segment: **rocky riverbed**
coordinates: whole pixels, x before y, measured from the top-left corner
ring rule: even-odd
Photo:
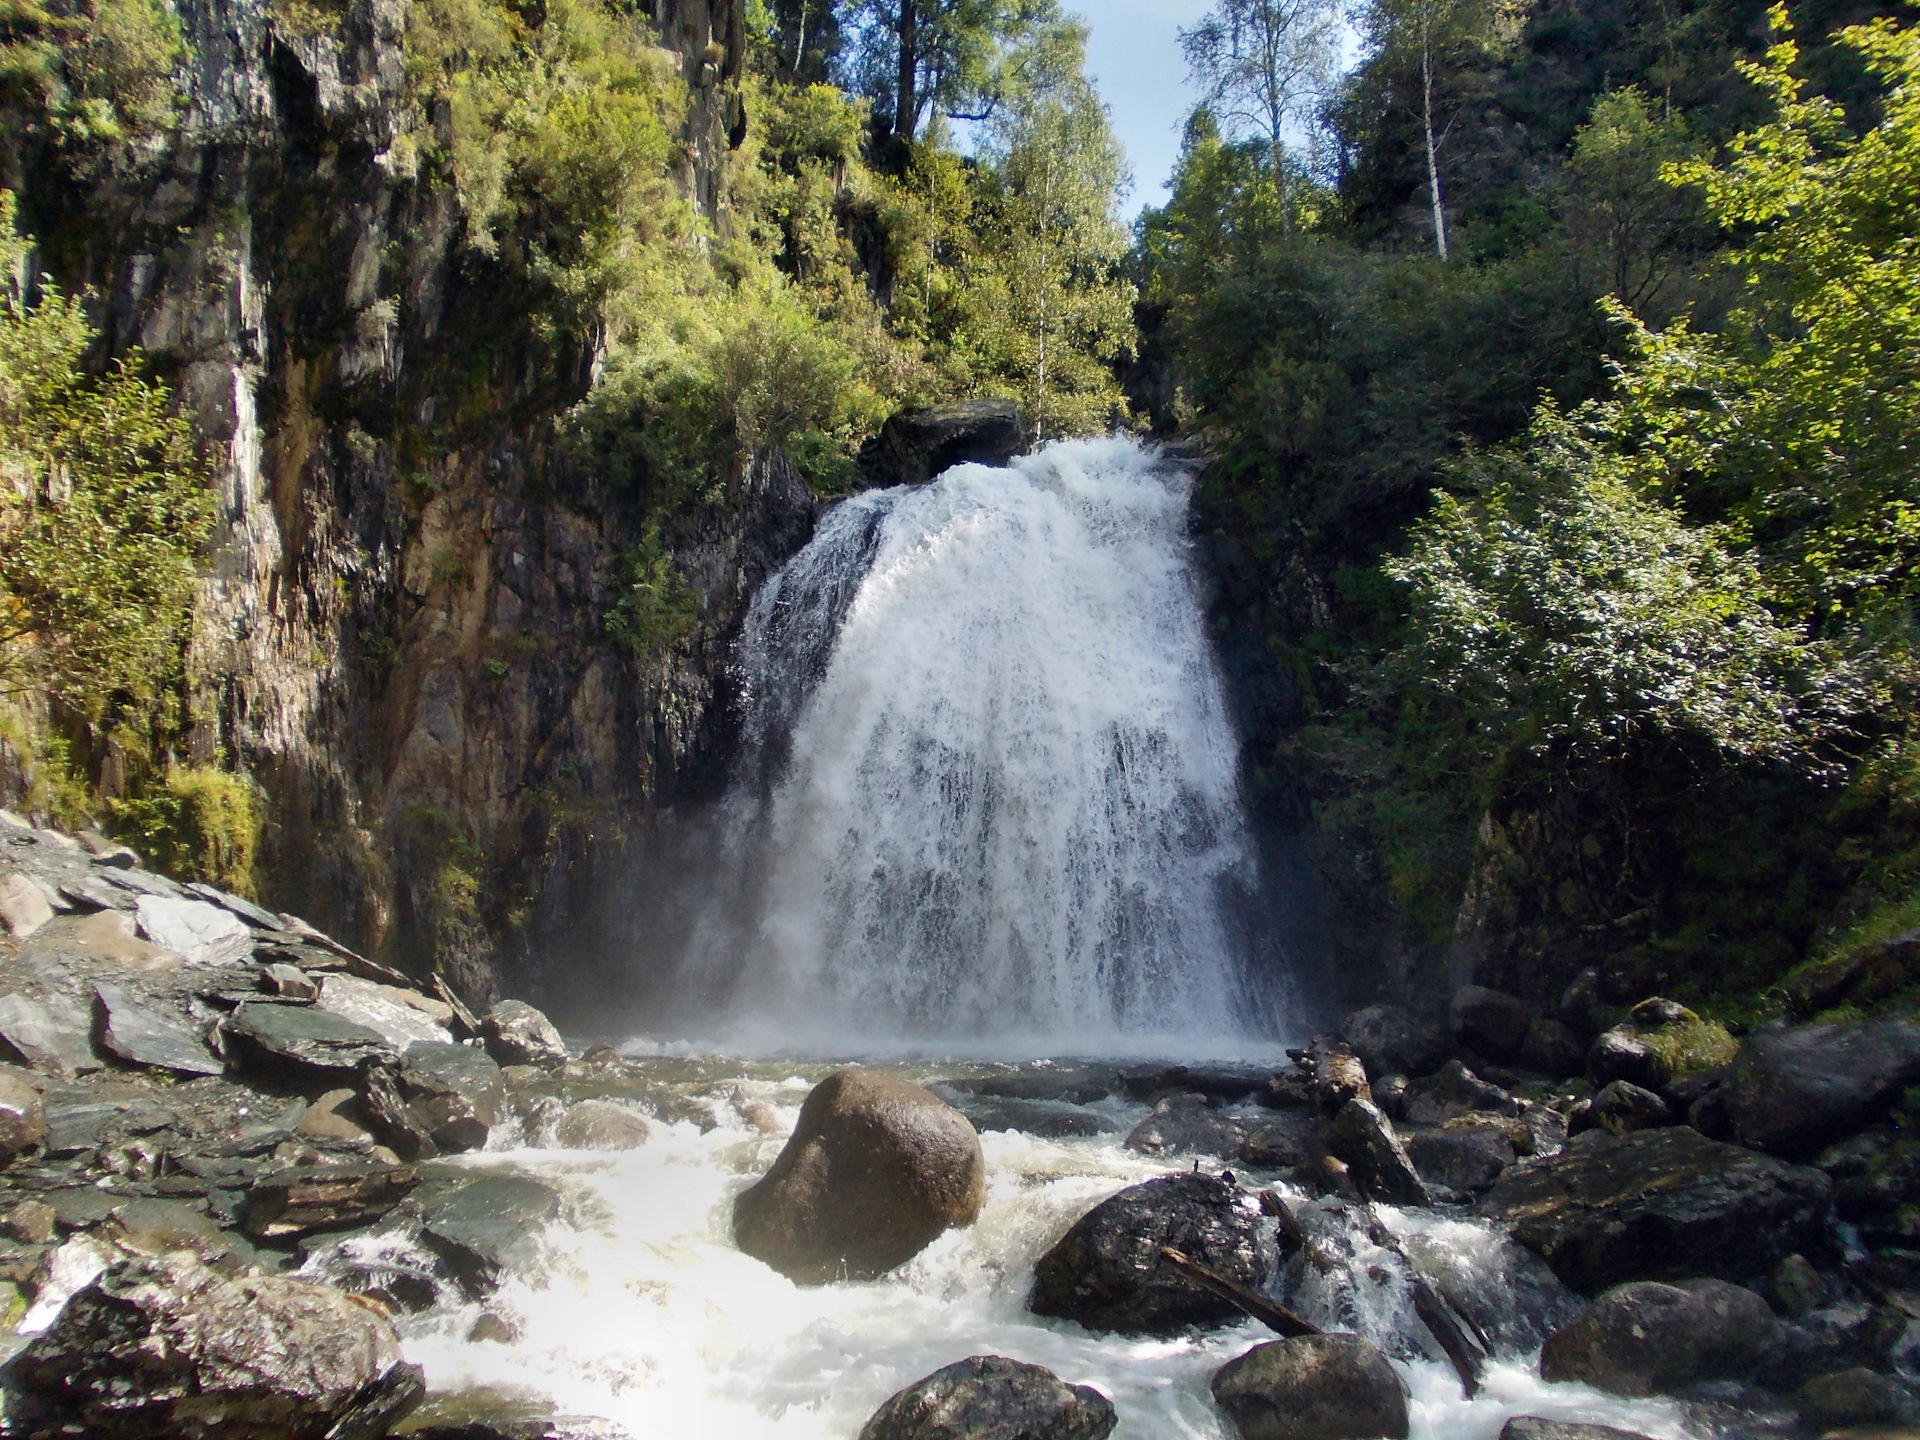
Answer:
[[[797,1436],[1326,1437],[1369,1434],[1556,1440],[1617,1436],[1895,1434],[1920,1414],[1910,1387],[1920,1355],[1920,1168],[1904,1132],[1907,1087],[1920,1081],[1920,1028],[1903,1019],[1779,1028],[1723,1046],[1682,1008],[1654,998],[1623,1017],[1584,1010],[1577,992],[1555,1017],[1470,986],[1444,1029],[1379,1006],[1266,1066],[914,1065],[828,1076],[828,1065],[569,1047],[537,1011],[509,1000],[476,1017],[448,987],[383,970],[293,917],[152,873],[100,837],[61,835],[0,819],[0,1250],[7,1433],[118,1436],[534,1436],[682,1433]]]

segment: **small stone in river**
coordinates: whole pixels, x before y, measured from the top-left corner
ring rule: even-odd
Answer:
[[[495,1005],[480,1024],[487,1052],[501,1065],[529,1065],[549,1067],[565,1064],[568,1056],[564,1042],[557,1029],[544,1014],[532,1006],[517,1000],[504,1000]]]
[[[470,1342],[489,1342],[503,1344],[517,1343],[521,1337],[519,1330],[500,1315],[492,1311],[485,1311],[478,1317],[470,1328],[467,1338]]]
[[[1908,1387],[1895,1378],[1861,1366],[1844,1371],[1815,1377],[1801,1386],[1795,1397],[1804,1418],[1822,1426],[1909,1425],[1920,1419],[1920,1407]]]
[[[859,1440],[1106,1440],[1118,1421],[1111,1401],[1090,1386],[1068,1386],[1048,1369],[995,1355],[981,1355],[948,1365],[890,1397],[860,1431]]]
[[[1802,1255],[1797,1253],[1785,1256],[1774,1269],[1769,1280],[1770,1293],[1783,1313],[1793,1318],[1798,1318],[1826,1304],[1829,1296],[1828,1287],[1817,1269]]]
[[[645,1118],[624,1107],[604,1101],[587,1100],[571,1106],[556,1127],[555,1140],[561,1148],[613,1151],[637,1148],[649,1138],[650,1130]]]
[[[1369,1440],[1402,1440],[1410,1431],[1407,1388],[1387,1358],[1365,1338],[1349,1334],[1326,1334],[1300,1337],[1257,1345],[1216,1371],[1210,1387],[1241,1440],[1341,1440],[1345,1437],[1365,1437]]]
[[[764,1101],[749,1101],[741,1109],[742,1118],[755,1130],[765,1135],[776,1135],[782,1133],[784,1127],[775,1109]]]

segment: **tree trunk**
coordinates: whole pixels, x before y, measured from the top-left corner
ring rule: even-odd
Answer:
[[[1438,256],[1443,263],[1449,258],[1443,201],[1438,170],[1433,120],[1430,18],[1428,3],[1421,6],[1423,105],[1425,147],[1435,239]]]
[[[897,24],[898,60],[896,107],[894,130],[896,137],[905,143],[912,140],[917,120],[917,0],[899,0],[900,8]]]

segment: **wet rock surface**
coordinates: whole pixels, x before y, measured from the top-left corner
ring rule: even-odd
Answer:
[[[1075,1321],[1091,1330],[1139,1334],[1168,1334],[1187,1326],[1227,1323],[1241,1315],[1237,1307],[1189,1281],[1167,1263],[1161,1252],[1170,1246],[1236,1284],[1258,1289],[1272,1276],[1278,1261],[1277,1244],[1258,1209],[1232,1180],[1210,1175],[1188,1174],[1163,1177],[1124,1189],[1082,1216],[1038,1262],[1027,1306],[1034,1314]]]
[[[1499,1440],[1648,1440],[1641,1434],[1603,1425],[1580,1422],[1559,1421],[1540,1417],[1521,1416],[1510,1419],[1501,1430]]]
[[[1813,1024],[1756,1035],[1742,1048],[1724,1090],[1722,1102],[1735,1140],[1755,1148],[1786,1155],[1802,1155],[1857,1129],[1882,1114],[1906,1087],[1920,1080],[1920,1023],[1904,1018],[1890,1018],[1855,1024]]]
[[[1589,1294],[1629,1279],[1711,1276],[1741,1281],[1762,1274],[1816,1237],[1824,1221],[1832,1183],[1824,1173],[1703,1137],[1685,1126],[1614,1136],[1595,1129],[1573,1139],[1560,1154],[1512,1169],[1482,1197],[1477,1211],[1484,1218],[1513,1221],[1515,1237],[1541,1255],[1565,1282]]]
[[[871,1278],[907,1261],[948,1228],[972,1223],[985,1200],[985,1164],[976,1131],[962,1114],[926,1090],[877,1071],[841,1070],[826,1077],[809,1093],[792,1136],[766,1175],[735,1200],[734,1235],[743,1250],[802,1283],[822,1283],[838,1278]]]
[[[170,1434],[192,1440],[304,1440],[323,1436],[363,1391],[401,1362],[397,1337],[386,1318],[327,1286],[276,1277],[224,1278],[187,1255],[173,1254],[118,1264],[67,1304],[49,1329],[33,1341],[12,1369],[24,1398],[48,1425],[76,1427],[102,1440]]]
[[[1331,1334],[1303,1337],[1258,1345],[1221,1368],[1210,1383],[1214,1397],[1241,1440],[1341,1440],[1345,1437],[1376,1437],[1393,1440],[1409,1435],[1408,1389],[1386,1357],[1368,1341],[1356,1335]]]
[[[1347,1165],[1354,1181],[1363,1196],[1405,1205],[1424,1206],[1432,1203],[1432,1194],[1399,1139],[1390,1120],[1368,1099],[1354,1098],[1343,1105],[1322,1133],[1327,1149]]]
[[[1760,1367],[1778,1336],[1778,1323],[1765,1301],[1751,1291],[1725,1281],[1706,1279],[1675,1286],[1656,1282],[1635,1282],[1606,1291],[1580,1316],[1548,1339],[1541,1355],[1541,1374],[1549,1380],[1579,1381],[1616,1394],[1638,1397],[1669,1392],[1704,1381],[1745,1379]]]
[[[1048,1369],[995,1355],[975,1356],[945,1367],[895,1394],[875,1412],[860,1432],[860,1440],[1106,1440],[1118,1421],[1111,1401],[1090,1386],[1068,1386]]]

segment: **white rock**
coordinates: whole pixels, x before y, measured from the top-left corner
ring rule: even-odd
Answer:
[[[450,1032],[405,1000],[398,989],[338,973],[325,974],[317,1007],[375,1031],[398,1050],[417,1042],[452,1044]]]
[[[0,995],[0,1042],[34,1070],[66,1077],[103,1068],[103,1063],[95,1057],[89,1043],[89,1022],[71,1002],[56,994],[43,1004],[23,994]]]
[[[0,878],[0,921],[15,939],[25,939],[54,917],[53,908],[39,886],[26,875],[16,872]]]
[[[193,965],[225,965],[251,951],[252,929],[237,916],[221,908],[202,901],[142,895],[137,902],[135,911],[140,932],[154,944],[176,952]]]

